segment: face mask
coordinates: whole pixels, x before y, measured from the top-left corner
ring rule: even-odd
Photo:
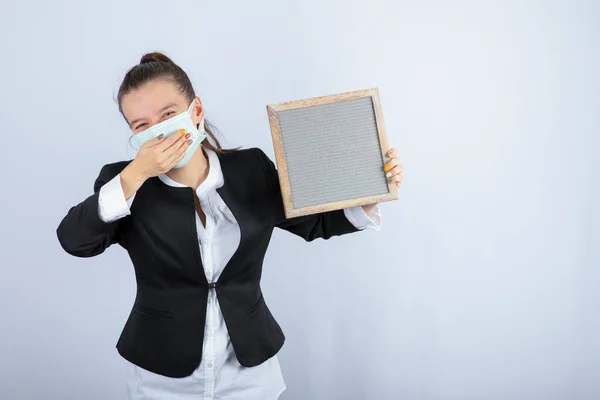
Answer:
[[[187,149],[184,158],[174,166],[174,169],[184,167],[198,147],[205,138],[206,134],[204,127],[204,116],[200,122],[199,128],[194,124],[191,117],[194,107],[194,100],[188,110],[183,112],[134,135],[130,139],[130,143],[134,148],[139,149],[144,143],[153,139],[162,134],[168,137],[175,133],[179,134],[180,129],[184,129],[186,133],[190,133],[190,138],[193,142]]]

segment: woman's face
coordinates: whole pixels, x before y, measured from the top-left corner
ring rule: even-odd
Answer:
[[[189,108],[190,103],[178,89],[172,81],[164,79],[149,82],[137,89],[123,96],[121,106],[123,113],[131,128],[134,134],[141,132],[150,127],[185,111]],[[192,112],[191,118],[195,124],[199,124],[204,114],[203,108],[200,100],[197,96],[194,100],[195,106]]]

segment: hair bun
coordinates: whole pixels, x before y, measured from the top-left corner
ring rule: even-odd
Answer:
[[[142,57],[139,63],[140,65],[152,62],[160,62],[173,63],[173,61],[168,57],[164,54],[159,52],[151,52],[153,53],[148,53],[142,56]]]

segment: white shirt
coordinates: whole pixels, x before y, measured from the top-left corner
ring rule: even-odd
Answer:
[[[167,377],[144,369],[128,361],[129,366],[127,380],[127,399],[132,400],[164,399],[183,400],[276,400],[286,388],[278,359],[276,355],[256,367],[243,367],[237,360],[218,301],[215,290],[209,290],[202,359],[196,370],[189,376],[182,378]],[[219,158],[215,152],[204,148],[209,160],[209,174],[196,191],[202,209],[206,216],[206,226],[204,226],[196,212],[197,234],[203,266],[208,282],[217,282],[225,266],[237,248],[240,240],[240,228],[232,213],[216,190],[224,184]],[[99,215],[104,222],[111,222],[130,214],[130,209],[136,194],[125,200],[119,174],[100,189],[99,200]],[[368,229],[379,230],[381,226],[381,218],[379,208],[375,206],[368,216],[360,206],[344,210],[345,216],[358,229]],[[163,174],[158,177],[166,185],[177,187],[186,187]]]

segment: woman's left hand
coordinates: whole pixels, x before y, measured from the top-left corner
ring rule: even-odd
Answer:
[[[395,184],[398,189],[402,182],[403,167],[400,162],[396,155],[396,148],[391,148],[386,155],[389,159],[384,168],[388,184]]]
[[[397,188],[399,188],[402,182],[403,167],[400,163],[400,161],[397,157],[397,153],[395,148],[392,148],[385,154],[388,159],[384,167],[384,171],[386,175],[386,178],[389,185],[396,185]],[[369,212],[373,208],[375,207],[377,203],[363,206],[362,207],[365,212]]]

